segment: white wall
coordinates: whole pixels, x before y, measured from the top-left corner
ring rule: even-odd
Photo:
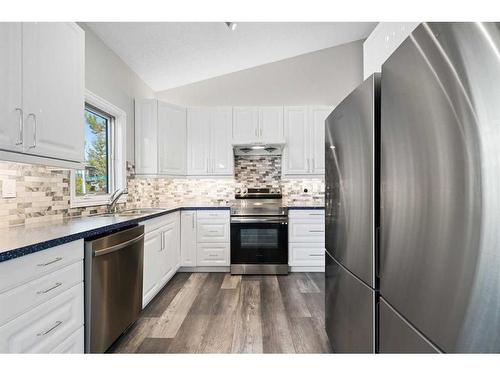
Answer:
[[[154,97],[154,92],[110,49],[84,24],[79,24],[85,31],[85,85],[87,89],[110,102],[125,111],[127,115],[127,144],[126,157],[128,161],[134,161],[134,100],[136,97],[143,98],[150,98]]]
[[[383,22],[378,24],[365,41],[363,45],[363,63],[364,79],[376,72],[381,72],[382,65],[387,59],[420,23],[416,22],[399,23],[395,22]]]
[[[158,98],[168,102],[186,106],[201,106],[224,105],[230,106],[243,105],[305,105],[309,104],[326,105],[336,105],[362,81],[362,40],[322,50],[236,72],[187,85],[163,91],[157,93]]]

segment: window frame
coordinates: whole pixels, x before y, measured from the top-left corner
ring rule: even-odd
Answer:
[[[112,120],[108,125],[108,194],[77,196],[75,192],[75,170],[71,170],[70,181],[70,207],[72,208],[96,206],[108,204],[112,193],[117,189],[121,189],[126,187],[126,112],[86,89],[84,104],[84,108],[88,105],[96,110],[96,112],[101,112],[107,116],[111,116]],[[122,203],[126,202],[126,195],[122,195],[117,203]]]

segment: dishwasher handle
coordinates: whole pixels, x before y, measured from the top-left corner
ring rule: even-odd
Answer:
[[[122,243],[103,249],[94,251],[93,254],[95,257],[104,255],[113,252],[120,250],[134,243],[138,242],[144,238],[144,234],[142,234],[138,236]]]

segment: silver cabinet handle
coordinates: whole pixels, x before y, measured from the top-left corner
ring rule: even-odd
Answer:
[[[20,114],[19,119],[19,124],[18,135],[19,137],[15,144],[18,145],[24,144],[23,143],[23,137],[24,119],[24,113],[22,109],[20,108],[15,108],[16,111],[19,111]]]
[[[164,234],[162,231],[161,236],[161,250],[159,251],[163,251],[164,249]]]
[[[214,230],[210,230],[209,233],[219,233],[219,231]]]
[[[47,330],[43,332],[38,333],[37,336],[44,336],[46,335],[55,329],[62,324],[62,321],[56,321],[54,325],[52,327]]]
[[[195,215],[193,212],[192,217],[192,229],[195,229]]]
[[[210,257],[218,257],[218,255],[216,254],[209,254]]]
[[[322,233],[325,231],[323,230],[309,230],[310,233]]]
[[[315,158],[313,158],[311,159],[312,163],[312,168],[311,168],[313,172],[315,168]]]
[[[324,254],[310,254],[310,256],[317,257],[324,257]]]
[[[62,260],[64,258],[62,257],[58,257],[56,258],[52,261],[45,263],[39,264],[36,266],[43,267],[44,267],[52,264]]]
[[[254,133],[257,138],[258,136],[258,128],[255,128],[255,129]]]
[[[38,295],[43,294],[45,294],[61,286],[62,284],[61,282],[57,282],[56,284],[55,282],[55,285],[49,288],[42,291],[38,291],[37,293]]]
[[[310,172],[310,167],[309,158],[306,159],[307,163],[307,172]]]
[[[309,216],[324,216],[324,214],[322,213],[310,213]]]
[[[27,148],[34,148],[36,147],[37,137],[37,119],[35,114],[33,113],[29,113],[27,117],[28,120],[31,116],[32,117],[34,122],[33,127],[33,143]]]

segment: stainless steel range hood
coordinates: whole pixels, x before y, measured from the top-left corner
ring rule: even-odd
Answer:
[[[260,156],[263,155],[281,155],[283,150],[284,144],[274,143],[272,144],[233,144],[233,149],[234,155]]]

